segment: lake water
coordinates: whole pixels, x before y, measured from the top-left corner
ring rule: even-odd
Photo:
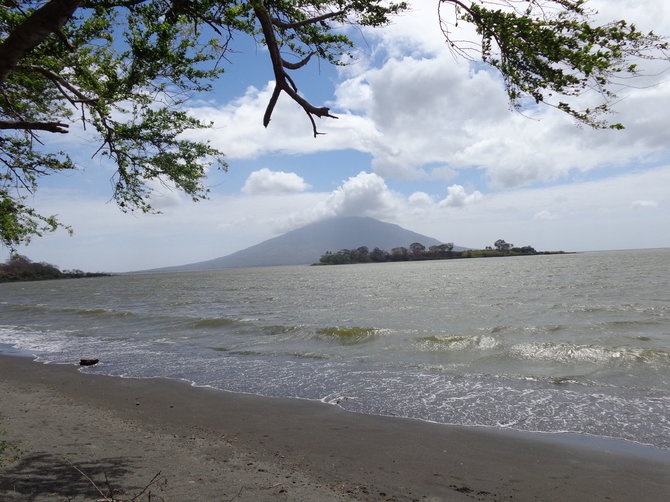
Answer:
[[[0,343],[31,353],[44,362],[75,363],[82,357],[98,357],[102,363],[83,371],[130,377],[167,377],[232,391],[321,400],[357,412],[418,418],[443,423],[499,427],[542,432],[572,432],[623,439],[670,449],[670,249],[321,267],[285,267],[120,276],[90,279],[0,284]]]

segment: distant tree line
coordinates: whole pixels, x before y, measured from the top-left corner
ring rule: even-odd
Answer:
[[[4,264],[0,264],[0,282],[41,280],[56,279],[62,279],[107,276],[111,274],[84,272],[80,270],[68,270],[62,271],[57,267],[51,264],[43,262],[36,263],[24,256],[17,254],[13,254]]]
[[[367,246],[362,246],[355,249],[343,249],[336,252],[328,251],[320,258],[319,264],[329,265],[360,263],[432,260],[441,259],[491,257],[563,253],[562,251],[556,252],[538,252],[531,246],[516,247],[502,239],[498,239],[493,246],[488,246],[483,250],[476,250],[454,251],[454,243],[448,243],[426,247],[422,243],[414,242],[407,247],[396,247],[388,251],[375,247],[371,252]]]

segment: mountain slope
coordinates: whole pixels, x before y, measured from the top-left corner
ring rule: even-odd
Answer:
[[[337,251],[341,249],[366,246],[371,250],[376,247],[386,250],[401,246],[407,247],[414,242],[420,242],[427,247],[442,243],[436,239],[404,229],[398,225],[386,223],[369,217],[339,217],[313,223],[229,255],[206,261],[180,266],[158,269],[163,271],[208,270],[226,268],[288,265],[301,265],[315,263],[327,251]]]

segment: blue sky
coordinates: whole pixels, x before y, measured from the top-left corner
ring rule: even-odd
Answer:
[[[34,260],[51,262],[63,268],[124,271],[182,264],[222,256],[322,218],[353,214],[371,216],[462,246],[483,247],[499,239],[540,249],[595,250],[670,246],[670,78],[669,65],[650,64],[648,71],[657,75],[623,91],[613,119],[627,125],[625,131],[596,131],[576,126],[571,119],[549,107],[530,108],[522,115],[510,110],[498,75],[483,66],[456,60],[447,49],[435,15],[436,1],[413,1],[413,9],[382,29],[364,31],[353,64],[339,69],[314,60],[294,77],[302,92],[312,103],[330,105],[339,120],[321,119],[317,124],[325,135],[313,138],[308,117],[283,96],[267,129],[260,124],[271,90],[272,71],[266,51],[247,39],[237,39],[226,72],[212,93],[189,102],[189,113],[215,123],[212,129],[191,134],[208,140],[227,154],[228,172],[209,172],[210,200],[194,204],[181,194],[157,185],[154,200],[162,215],[123,214],[111,201],[113,167],[91,153],[98,147],[77,130],[65,137],[42,137],[45,142],[59,140],[59,147],[73,151],[81,169],[77,173],[46,179],[31,202],[44,213],[57,215],[74,229],[74,237],[57,231],[19,250]],[[604,19],[626,18],[642,29],[670,34],[670,5],[652,0],[601,0],[589,2]]]

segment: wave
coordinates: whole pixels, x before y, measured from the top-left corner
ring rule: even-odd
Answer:
[[[264,334],[275,335],[286,334],[295,332],[301,329],[299,326],[269,325],[271,326],[265,326],[260,329]]]
[[[261,351],[233,349],[225,347],[221,347],[209,346],[208,349],[218,352],[225,352],[235,356],[252,356],[275,357],[290,357],[298,359],[317,360],[326,360],[331,359],[329,355],[311,352],[265,352]]]
[[[27,327],[22,326],[0,325],[0,343],[4,343],[21,350],[29,352],[58,353],[65,351],[74,344],[81,346],[85,346],[92,342],[76,330],[61,329],[55,330],[37,330]]]
[[[633,313],[638,314],[642,314],[653,317],[663,317],[670,312],[670,308],[666,305],[653,305],[631,304],[573,304],[564,303],[554,305],[552,309],[565,310],[572,312],[595,313],[606,313],[611,314],[624,313],[629,314]],[[650,319],[649,322],[655,322]]]
[[[608,365],[645,365],[655,367],[670,366],[670,351],[658,348],[647,348],[627,346],[614,346],[610,347],[594,344],[580,345],[563,342],[544,342],[506,343],[500,338],[489,335],[476,335],[472,336],[456,335],[435,335],[415,339],[414,344],[418,350],[450,353],[459,352],[481,352],[483,356],[491,356],[493,352],[497,358],[510,358],[520,360],[538,360],[562,364],[587,363],[603,366]],[[651,341],[650,337],[641,336],[634,338],[640,341]]]
[[[227,326],[235,325],[240,323],[240,321],[235,319],[223,317],[219,317],[217,318],[204,318],[192,321],[188,323],[188,327],[198,329],[212,329]]]
[[[247,350],[236,350],[230,349],[232,350],[227,351],[232,354],[246,356],[262,356],[271,355],[273,354],[268,354],[261,351]]]
[[[548,376],[544,377],[532,376],[524,376],[521,380],[532,382],[534,381],[539,382],[547,382],[553,385],[559,386],[564,385],[587,385],[589,384],[579,377],[563,376]]]
[[[134,315],[134,312],[121,311],[114,309],[96,308],[86,309],[88,308],[65,307],[56,308],[47,306],[43,304],[10,304],[4,303],[11,310],[18,312],[30,312],[45,313],[49,314],[53,313],[58,314],[71,314],[85,316],[104,316],[125,317]]]
[[[420,347],[429,350],[454,350],[483,349],[481,350],[493,349],[501,344],[495,337],[478,335],[476,336],[430,336],[417,339]]]
[[[558,332],[566,329],[566,325],[557,324],[552,325],[532,325],[521,327],[515,326],[499,325],[483,330],[493,335],[510,332],[514,333],[520,331],[529,334],[541,334]]]
[[[546,342],[544,343],[527,343],[512,345],[505,351],[510,355],[522,359],[538,359],[561,363],[570,363],[575,362],[601,364],[635,364],[664,365],[670,364],[670,352],[660,349],[654,349],[630,347],[606,347],[595,345],[575,345],[567,343],[556,343]]]
[[[371,340],[384,330],[376,329],[378,328],[360,327],[327,327],[316,330],[316,334],[320,337],[326,337],[331,340],[335,340],[345,344],[353,344],[362,343]]]
[[[332,358],[329,355],[316,353],[310,353],[293,353],[287,354],[298,359],[324,360],[328,360]]]

